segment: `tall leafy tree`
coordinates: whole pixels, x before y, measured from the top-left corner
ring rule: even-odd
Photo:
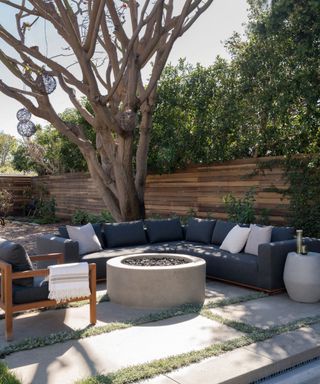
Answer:
[[[240,92],[247,101],[246,106],[248,121],[251,127],[250,132],[255,138],[255,146],[254,151],[257,156],[269,154],[284,154],[319,150],[319,129],[320,115],[319,106],[320,64],[320,26],[319,21],[320,15],[320,2],[316,0],[276,0],[272,1],[258,0],[250,0],[251,10],[247,33],[247,41],[242,41],[236,33],[227,44],[233,56],[233,63],[238,69],[240,84]]]
[[[12,155],[13,152],[16,146],[16,140],[14,136],[6,134],[5,133],[0,131],[0,167],[2,167],[6,165]]]
[[[183,2],[175,2],[171,0],[141,1],[132,0],[46,1],[38,0],[20,1],[0,0],[3,5],[16,10],[16,15],[12,17],[12,25],[18,26],[15,34],[0,25],[0,38],[7,49],[0,51],[0,60],[5,67],[26,86],[26,90],[8,84],[6,79],[2,78],[0,82],[0,91],[22,103],[31,113],[48,121],[78,147],[87,162],[89,171],[107,207],[116,220],[129,220],[144,216],[144,189],[147,172],[147,160],[152,124],[152,116],[156,95],[157,83],[175,41],[189,29],[198,18],[211,4],[214,0],[187,0]],[[96,143],[92,142],[86,135],[81,125],[65,123],[57,114],[43,85],[44,65],[46,74],[57,78],[60,86],[84,119],[92,126],[96,133]],[[42,47],[28,44],[26,36],[40,20],[45,20],[52,29],[64,41],[66,54],[60,56],[49,52],[47,56]],[[150,78],[145,84],[142,79],[142,72],[152,62]],[[92,110],[85,108],[79,101],[78,95],[87,97]],[[137,138],[137,150],[133,152],[135,134]],[[137,125],[138,111],[141,119]]]
[[[200,65],[193,66],[181,60],[177,66],[168,65],[165,70],[160,80],[158,88],[158,98],[154,114],[154,130],[151,142],[151,149],[149,159],[149,168],[155,172],[171,172],[178,168],[182,168],[189,164],[204,164],[232,159],[249,155],[248,149],[252,144],[250,136],[246,135],[247,130],[246,126],[248,120],[243,107],[243,96],[239,92],[238,72],[234,65],[223,59],[217,58],[214,64],[206,68]]]

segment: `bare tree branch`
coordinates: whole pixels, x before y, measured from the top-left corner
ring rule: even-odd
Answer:
[[[13,75],[27,86],[27,91],[5,83],[4,79],[0,80],[0,91],[9,97],[16,99],[35,115],[48,121],[72,142],[77,145],[87,162],[89,171],[101,196],[116,220],[129,220],[144,216],[144,188],[147,172],[147,157],[152,127],[152,114],[155,104],[157,84],[174,43],[198,18],[214,0],[187,0],[178,4],[179,11],[174,13],[175,0],[146,0],[142,2],[135,0],[59,0],[47,2],[42,0],[0,0],[1,3],[14,9],[16,13],[16,32],[10,32],[0,25],[0,39],[5,47],[0,50],[0,61]],[[50,75],[58,78],[59,85],[82,118],[72,124],[62,120],[50,101],[49,97],[39,83],[44,71]],[[63,41],[65,52],[41,54],[41,47],[29,46],[27,37],[30,28],[37,22],[38,18],[50,23],[50,33],[56,32]],[[95,142],[91,142],[86,135],[81,119],[87,121],[95,131]],[[142,80],[142,70],[152,60],[153,64],[150,78],[145,85]],[[85,96],[90,106],[90,113],[76,97],[75,89]],[[138,146],[136,150],[134,144],[138,138]],[[5,48],[13,48],[14,54]]]
[[[99,1],[94,2],[93,9],[90,15],[90,22],[86,40],[83,47],[84,49],[87,53],[87,57],[90,59],[93,55],[94,54],[97,41],[98,32],[100,27],[101,19],[104,13],[104,5],[105,1],[101,0],[97,0]]]

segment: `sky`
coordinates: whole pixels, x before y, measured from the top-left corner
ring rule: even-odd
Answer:
[[[169,57],[168,63],[176,64],[180,58],[186,58],[187,62],[194,64],[199,63],[204,66],[208,66],[213,63],[217,55],[226,58],[230,58],[224,46],[224,41],[230,37],[234,31],[244,35],[244,25],[247,21],[248,13],[248,5],[246,0],[215,0],[209,8],[182,37],[177,40]],[[0,92],[0,131],[18,137],[20,137],[16,129],[18,121],[16,117],[16,112],[24,106]],[[45,34],[47,36],[49,51],[49,57],[51,48],[55,49],[60,44],[56,41],[50,41],[50,30],[42,28],[34,32],[33,36],[28,37],[28,44],[33,45],[45,46]],[[72,107],[63,91],[57,88],[50,96],[52,102],[58,112],[62,112],[65,108]],[[6,28],[10,29],[14,27],[14,19],[10,13],[7,5],[0,5],[0,23]],[[7,80],[8,74],[0,64],[0,79]],[[36,117],[32,116],[31,120],[46,126],[47,122]],[[18,81],[13,79],[10,85],[21,87]]]

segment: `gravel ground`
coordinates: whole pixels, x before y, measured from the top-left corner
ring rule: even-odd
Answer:
[[[57,229],[60,224],[51,224],[39,225],[19,222],[17,221],[6,221],[5,226],[0,226],[0,237],[13,241],[17,242],[24,246],[29,255],[33,255],[37,254],[36,245],[36,238],[39,234],[46,233],[58,233]]]

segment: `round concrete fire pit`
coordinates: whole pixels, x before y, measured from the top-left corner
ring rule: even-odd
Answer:
[[[186,255],[166,254],[142,254],[131,256],[116,257],[111,259],[107,262],[107,292],[111,301],[117,303],[129,306],[159,308],[176,306],[187,303],[202,304],[205,296],[205,287],[206,265],[203,259]],[[125,259],[147,258],[160,258],[167,257],[171,259],[183,259],[187,262],[178,265],[162,266],[145,266],[129,265],[124,263]]]

